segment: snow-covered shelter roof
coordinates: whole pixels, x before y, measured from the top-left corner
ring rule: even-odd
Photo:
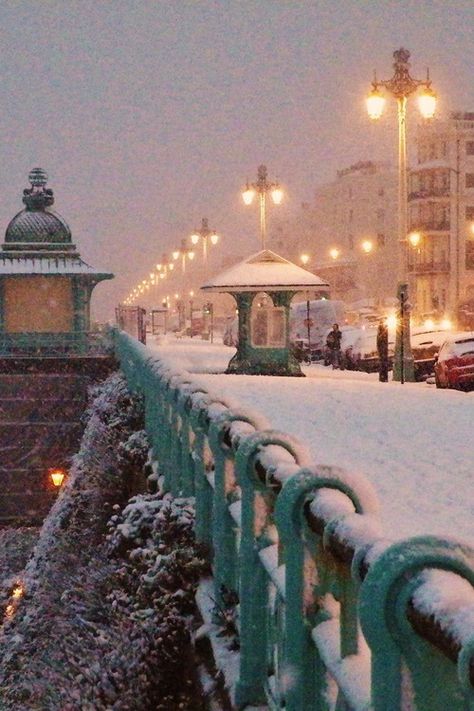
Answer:
[[[263,291],[301,291],[312,290],[330,286],[319,277],[271,251],[266,249],[251,256],[214,277],[200,288],[205,291],[226,292]]]
[[[24,257],[12,256],[5,253],[0,254],[0,276],[19,275],[83,275],[97,278],[101,280],[114,277],[111,273],[94,269],[80,258],[71,256],[52,256],[51,254],[39,257],[32,257],[25,255]]]

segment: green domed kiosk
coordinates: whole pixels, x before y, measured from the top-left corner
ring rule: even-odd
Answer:
[[[93,288],[98,282],[114,277],[111,273],[97,271],[83,261],[72,241],[71,231],[63,218],[51,210],[54,200],[53,191],[46,187],[48,176],[42,168],[34,168],[29,175],[30,188],[24,189],[23,198],[24,208],[9,223],[0,255],[0,353],[5,356],[12,355],[58,355],[81,354],[88,350],[90,325],[90,301]]]

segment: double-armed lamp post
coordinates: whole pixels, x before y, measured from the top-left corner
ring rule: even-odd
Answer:
[[[203,251],[203,258],[205,263],[207,263],[208,251],[208,241],[209,239],[212,245],[216,245],[219,240],[219,236],[215,230],[209,229],[208,219],[204,217],[201,222],[201,228],[193,233],[190,238],[193,245],[197,245],[201,240]]]
[[[251,205],[256,195],[258,195],[260,211],[260,237],[262,250],[266,248],[266,197],[269,192],[274,203],[279,205],[283,198],[283,192],[278,182],[269,182],[267,178],[267,169],[265,165],[258,166],[257,181],[251,184],[247,183],[245,188],[242,192],[242,196],[243,200],[246,205]]]
[[[193,249],[187,247],[185,239],[183,239],[181,243],[180,249],[175,250],[172,252],[172,256],[175,261],[181,256],[181,264],[182,272],[184,273],[186,269],[186,257],[190,260],[194,259],[195,254]]]
[[[436,105],[436,96],[432,89],[428,71],[425,80],[414,79],[410,74],[410,52],[403,47],[393,53],[394,63],[394,74],[389,80],[378,80],[375,75],[372,85],[372,89],[367,99],[367,108],[370,119],[376,120],[381,117],[385,103],[384,90],[396,99],[398,112],[398,222],[399,228],[398,295],[400,310],[396,335],[393,380],[402,382],[415,380],[414,363],[410,339],[410,307],[408,301],[407,266],[407,235],[408,229],[407,200],[407,168],[406,123],[407,98],[422,88],[418,100],[420,111],[423,117],[427,119],[434,117]]]

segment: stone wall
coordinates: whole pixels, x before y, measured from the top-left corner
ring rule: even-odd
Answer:
[[[61,359],[12,359],[5,365],[6,359],[0,362],[0,523],[34,523],[41,522],[55,499],[56,492],[51,483],[48,470],[55,467],[68,468],[72,456],[78,449],[82,431],[81,417],[86,406],[88,386],[115,368],[111,358],[97,359],[69,359],[67,368],[61,366]]]

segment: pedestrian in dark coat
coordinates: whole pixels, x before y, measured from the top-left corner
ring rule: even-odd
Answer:
[[[344,369],[341,347],[342,332],[340,331],[337,323],[334,323],[332,329],[329,333],[326,340],[326,344],[330,352],[333,369],[337,368]]]
[[[388,382],[388,371],[389,367],[388,350],[388,329],[386,323],[380,320],[377,333],[377,349],[379,360],[379,381],[384,382]]]

